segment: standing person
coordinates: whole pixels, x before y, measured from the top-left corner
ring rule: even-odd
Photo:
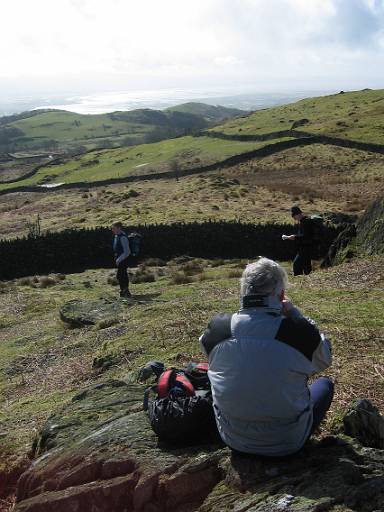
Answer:
[[[284,295],[289,282],[285,270],[277,263],[266,258],[261,258],[246,267],[242,276],[240,293],[241,305],[240,311],[234,314],[219,314],[212,319],[200,340],[201,347],[209,359],[209,379],[211,384],[214,410],[219,432],[224,442],[235,451],[252,454],[271,456],[283,456],[298,452],[319,426],[332,402],[334,385],[328,377],[320,377],[308,386],[308,378],[330,366],[332,360],[330,343],[311,320],[307,318]]]
[[[307,275],[311,273],[312,269],[312,265],[311,258],[313,246],[313,228],[312,221],[309,217],[305,216],[301,209],[297,206],[293,206],[291,209],[291,214],[295,221],[299,223],[298,233],[294,235],[283,235],[283,240],[296,241],[297,245],[297,253],[293,262],[293,272],[295,276],[304,274]]]
[[[113,235],[113,250],[115,257],[115,261],[117,268],[117,272],[116,276],[120,286],[120,297],[131,297],[131,294],[129,290],[129,279],[127,270],[129,261],[130,251],[128,236],[122,229],[122,223],[118,221],[113,223],[111,228]]]

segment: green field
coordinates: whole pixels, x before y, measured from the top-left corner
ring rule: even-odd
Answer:
[[[18,115],[0,118],[0,152],[41,151],[68,151],[79,152],[96,148],[126,146],[161,140],[205,128],[224,120],[245,113],[241,110],[196,103],[187,103],[163,111],[148,109],[142,109],[94,115],[84,115],[62,110],[33,111]]]
[[[91,182],[127,176],[131,174],[147,174],[171,169],[171,162],[177,160],[177,164],[181,169],[197,167],[221,161],[230,156],[250,151],[264,146],[266,142],[249,142],[229,141],[207,137],[195,137],[187,136],[151,144],[138,145],[131,148],[121,148],[109,150],[94,151],[72,159],[62,164],[51,165],[40,169],[33,177],[17,182],[17,186],[58,182],[62,183]],[[4,190],[15,186],[15,184],[0,184],[0,190]]]
[[[257,111],[249,116],[232,120],[219,127],[212,128],[213,131],[218,131],[232,135],[238,135],[261,134],[291,129],[294,123],[303,120],[307,120],[302,126],[298,126],[296,129],[316,134],[321,134],[345,138],[360,141],[384,144],[384,124],[383,120],[384,108],[384,90],[364,90],[302,100],[295,103],[274,108]]]

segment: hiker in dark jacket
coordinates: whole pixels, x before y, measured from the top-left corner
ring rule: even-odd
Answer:
[[[131,297],[131,294],[129,290],[129,279],[127,270],[129,262],[130,250],[128,237],[122,228],[122,222],[115,222],[112,224],[113,240],[113,250],[115,257],[115,261],[117,268],[117,272],[116,276],[120,286],[120,297]]]
[[[307,275],[311,273],[312,269],[312,264],[311,259],[314,241],[313,236],[313,224],[311,219],[303,214],[302,210],[297,206],[293,206],[291,209],[291,215],[299,224],[299,226],[297,234],[291,235],[283,235],[281,239],[286,240],[295,241],[297,245],[297,253],[293,262],[293,272],[295,276],[304,274]]]
[[[217,315],[210,322],[207,329],[200,339],[201,348],[209,357],[209,377],[211,384],[215,416],[219,432],[224,442],[235,451],[266,456],[284,456],[297,452],[320,424],[331,404],[334,385],[328,377],[320,377],[308,387],[308,378],[331,365],[331,344],[311,320],[305,317],[285,296],[288,279],[285,270],[275,262],[266,258],[260,258],[257,262],[247,265],[241,280],[241,307],[238,313]]]

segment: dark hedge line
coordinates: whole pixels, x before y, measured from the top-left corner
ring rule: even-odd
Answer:
[[[281,235],[292,233],[295,229],[292,225],[276,224],[247,224],[239,222],[206,222],[204,223],[182,223],[167,225],[147,225],[127,228],[127,231],[138,231],[143,237],[141,258],[152,257],[167,259],[182,255],[207,258],[250,258],[262,255],[282,261],[292,259],[295,251],[294,243],[281,241]],[[112,237],[109,228],[100,227],[93,229],[71,230],[46,234],[36,237],[26,237],[13,240],[0,240],[0,281],[24,276],[54,272],[70,273],[83,271],[88,268],[113,267],[113,262],[111,245]],[[327,227],[324,232],[324,236],[321,253],[325,254],[329,246],[340,230],[334,227]]]
[[[201,223],[162,225],[148,225],[127,228],[127,231],[138,231],[143,237],[141,258],[152,257],[167,259],[186,254],[196,257],[209,258],[251,258],[261,255],[283,261],[291,259],[295,252],[294,244],[282,241],[281,236],[284,232],[288,234],[294,232],[294,227],[287,224],[246,224],[239,222],[207,222]],[[0,280],[13,279],[17,277],[54,272],[61,272],[65,273],[80,272],[88,268],[113,267],[113,261],[111,245],[112,237],[109,229],[101,227],[93,229],[69,230],[56,233],[49,233],[36,237],[29,237],[0,241]],[[330,244],[340,230],[334,227],[327,227],[324,231],[324,236],[321,252],[325,254]]]

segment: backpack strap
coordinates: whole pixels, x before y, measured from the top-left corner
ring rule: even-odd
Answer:
[[[157,386],[156,384],[147,388],[144,393],[143,404],[143,409],[144,411],[148,411],[149,397],[150,393],[156,391]]]
[[[195,394],[195,390],[191,382],[184,373],[177,373],[176,377],[176,381],[180,382],[183,386],[183,387],[186,392],[187,396],[194,396]]]
[[[198,363],[195,367],[196,370],[199,370],[203,372],[207,372],[209,368],[208,365],[208,363]]]
[[[175,377],[175,370],[173,369],[168,369],[159,376],[157,387],[157,393],[159,398],[165,398],[168,394],[172,386],[171,383],[171,379]]]

